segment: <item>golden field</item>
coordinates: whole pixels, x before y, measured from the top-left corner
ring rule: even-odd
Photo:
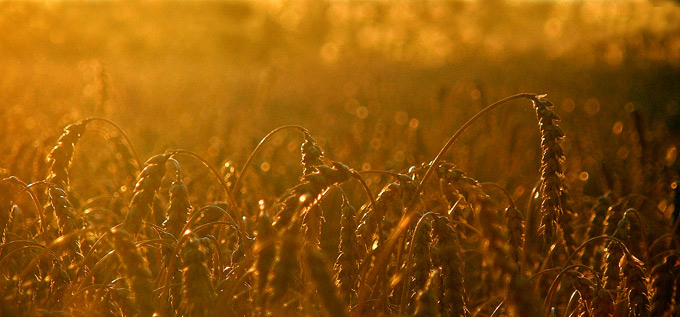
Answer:
[[[527,2],[488,0],[408,2],[300,1],[96,1],[0,2],[0,171],[0,316],[106,315],[143,316],[344,316],[408,315],[429,316],[669,316],[680,312],[680,270],[677,214],[680,134],[680,6],[665,1]]]

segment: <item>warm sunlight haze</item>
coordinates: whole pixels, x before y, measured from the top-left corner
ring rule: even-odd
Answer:
[[[680,0],[601,1],[497,0],[407,1],[280,0],[0,1],[0,298],[0,316],[465,316],[680,316],[680,307],[680,33]]]

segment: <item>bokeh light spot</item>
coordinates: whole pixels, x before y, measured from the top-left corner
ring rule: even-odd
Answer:
[[[353,98],[349,98],[345,103],[344,108],[346,112],[351,114],[355,114],[357,110],[360,106],[359,102],[355,99]]]
[[[623,126],[622,122],[617,121],[613,126],[612,129],[612,133],[616,135],[622,134]]]
[[[394,117],[395,122],[399,125],[405,125],[407,122],[408,124],[408,115],[407,113],[403,111],[400,111],[396,113]]]
[[[598,100],[595,98],[591,98],[586,101],[584,108],[587,114],[592,115],[599,113],[600,109],[600,105]]]
[[[678,150],[677,152],[677,147],[673,146],[667,150],[667,152],[665,158],[666,162],[666,166],[670,167],[671,166],[674,164],[677,158]]]
[[[361,119],[365,119],[367,118],[369,113],[368,108],[365,107],[365,106],[361,106],[356,109],[356,113],[357,117]]]
[[[419,123],[418,119],[414,118],[409,121],[409,127],[412,129],[417,129],[419,125]]]
[[[321,47],[320,54],[323,60],[327,62],[331,63],[336,61],[338,57],[338,45],[332,42],[327,42],[329,43],[326,43]]]
[[[404,151],[397,151],[394,155],[394,160],[401,163],[402,162],[404,162],[406,158]]]
[[[474,100],[479,100],[481,98],[481,94],[480,90],[476,89],[473,89],[470,94],[473,101]]]
[[[634,104],[629,102],[630,103],[628,103],[624,105],[624,109],[628,112],[632,112],[636,109],[635,108]]]
[[[573,112],[575,108],[575,104],[574,100],[570,98],[565,98],[567,99],[564,99],[561,106],[563,111],[567,113],[569,113]]]

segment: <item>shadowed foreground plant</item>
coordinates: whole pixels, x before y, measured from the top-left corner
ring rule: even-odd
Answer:
[[[343,201],[341,220],[341,233],[339,247],[339,254],[335,264],[336,278],[340,291],[342,297],[346,304],[352,303],[356,295],[355,288],[359,272],[360,257],[358,249],[358,245],[356,235],[356,210],[348,202]]]
[[[272,221],[269,215],[263,209],[258,218],[258,223],[257,236],[254,248],[256,259],[254,266],[256,277],[256,304],[263,315],[266,310],[265,304],[267,300],[268,293],[266,291],[269,273],[274,263],[276,254],[276,246],[275,244],[277,235],[272,226]]]
[[[134,243],[133,236],[124,230],[116,230],[111,232],[114,244],[114,248],[123,266],[130,290],[133,296],[136,310],[139,316],[148,317],[152,316],[155,312],[153,294],[153,283],[151,279],[151,273],[148,268],[148,264]]]
[[[303,256],[305,264],[305,271],[310,279],[316,287],[316,290],[323,306],[329,316],[348,316],[346,309],[346,307],[339,298],[337,294],[337,288],[326,268],[326,265],[320,252],[309,247],[304,249]]]
[[[186,243],[183,248],[181,254],[183,266],[182,289],[182,300],[180,308],[184,315],[191,316],[209,316],[213,314],[210,312],[215,296],[210,272],[206,265],[206,255],[202,250],[198,239],[193,235]]]

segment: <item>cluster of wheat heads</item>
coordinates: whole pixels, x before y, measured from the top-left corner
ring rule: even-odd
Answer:
[[[680,270],[677,220],[666,219],[649,197],[609,193],[593,203],[571,200],[564,179],[562,133],[552,104],[542,95],[518,94],[493,103],[465,123],[430,162],[402,171],[358,171],[326,157],[323,150],[306,129],[299,126],[282,126],[263,138],[239,172],[230,163],[219,172],[194,152],[172,149],[140,162],[125,133],[114,122],[94,117],[68,125],[47,157],[47,178],[29,184],[5,171],[0,186],[0,305],[2,316],[40,315],[209,316],[271,316],[294,315],[356,316],[397,315],[438,316],[659,316],[680,313]],[[531,101],[538,119],[542,155],[537,184],[526,206],[518,206],[504,188],[494,183],[481,183],[442,158],[459,136],[480,117],[495,108],[518,98]],[[122,172],[136,177],[128,191],[117,189],[96,197],[83,197],[71,187],[71,164],[78,142],[91,122],[105,122],[122,135],[112,140]],[[304,138],[301,147],[303,172],[298,181],[271,205],[258,197],[258,192],[243,192],[245,170],[274,133],[287,130],[300,131]],[[337,221],[339,239],[332,256],[322,247],[328,226],[323,215],[334,212],[341,215]],[[202,177],[188,187],[180,160],[197,160],[214,179]],[[378,174],[388,181],[375,196],[365,181],[366,174]],[[191,191],[216,189],[222,193],[194,196]],[[322,205],[331,193],[340,198]],[[346,191],[348,181],[361,191]]]

